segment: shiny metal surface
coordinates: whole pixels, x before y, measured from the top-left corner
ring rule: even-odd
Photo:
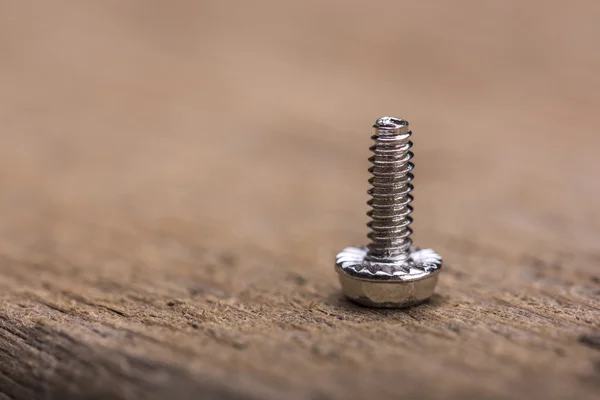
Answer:
[[[411,212],[413,169],[410,135],[412,135],[407,121],[391,117],[381,117],[374,125],[376,132],[372,139],[376,143],[369,149],[375,154],[368,160],[374,165],[368,170],[373,174],[369,181],[372,187],[369,191],[371,198],[368,203],[372,207],[368,214],[372,219],[368,224],[371,230],[368,235],[370,242],[366,247],[347,247],[336,256],[336,267],[344,293],[350,299],[361,304],[376,307],[407,307],[421,303],[432,295],[437,281],[437,276],[442,266],[442,257],[430,249],[418,249],[412,245],[410,225],[412,221]]]

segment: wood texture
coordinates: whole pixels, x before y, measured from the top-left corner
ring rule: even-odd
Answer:
[[[306,2],[173,2],[145,1],[0,3],[0,399],[218,399],[489,398],[597,399],[600,393],[600,173],[598,12],[598,2],[451,2]],[[446,264],[436,295],[425,305],[404,311],[364,309],[343,300],[333,268],[335,255],[343,246],[365,243],[369,126],[382,114],[395,114],[412,122],[415,146],[415,242],[441,252]]]

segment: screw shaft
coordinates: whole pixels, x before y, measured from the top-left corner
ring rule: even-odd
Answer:
[[[372,208],[367,214],[372,220],[367,224],[371,230],[368,236],[370,240],[366,260],[372,262],[395,263],[405,262],[408,258],[412,241],[410,237],[413,232],[410,228],[412,207],[408,204],[414,199],[410,194],[413,189],[411,182],[413,178],[412,171],[414,164],[410,161],[414,154],[410,151],[412,143],[409,139],[412,134],[406,121],[390,117],[384,117],[377,120],[374,126],[376,133],[372,138],[375,143],[370,149],[374,154],[369,160],[373,165],[368,169],[372,176],[369,180],[372,187],[368,192],[371,197],[367,204]]]

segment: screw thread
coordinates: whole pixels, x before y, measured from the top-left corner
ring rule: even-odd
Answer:
[[[412,242],[411,237],[412,231],[409,226],[413,220],[410,216],[413,209],[409,204],[414,198],[409,194],[413,189],[411,182],[413,178],[412,171],[414,164],[410,161],[414,154],[410,151],[412,143],[409,139],[412,134],[406,121],[390,117],[381,117],[374,126],[376,133],[372,138],[375,143],[370,149],[374,154],[369,160],[373,165],[368,169],[372,176],[369,180],[372,187],[368,192],[371,197],[367,204],[372,208],[367,214],[371,219],[368,225],[371,230],[368,236],[370,242],[366,259],[372,262],[380,262],[395,263],[407,260]]]

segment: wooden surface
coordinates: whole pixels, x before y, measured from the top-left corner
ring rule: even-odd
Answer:
[[[306,2],[171,2],[147,1],[0,2],[0,399],[282,399],[424,398],[445,399],[597,399],[600,393],[600,184],[598,3],[537,1],[404,3],[395,1]],[[335,255],[343,246],[365,243],[368,140],[372,121],[385,113],[407,118],[413,127],[416,157],[415,243],[434,248],[446,258],[436,296],[423,306],[404,311],[364,309],[343,300],[333,268]]]

